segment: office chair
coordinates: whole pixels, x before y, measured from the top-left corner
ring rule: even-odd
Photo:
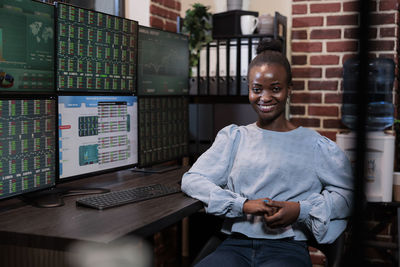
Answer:
[[[325,263],[325,267],[338,267],[342,266],[343,260],[345,240],[345,232],[343,232],[333,243],[329,244],[318,244],[315,240],[308,240],[307,245],[313,247],[319,250],[325,255],[326,259]],[[226,237],[223,233],[219,233],[212,236],[203,247],[194,260],[191,266],[193,266],[201,260],[211,253],[223,242]]]

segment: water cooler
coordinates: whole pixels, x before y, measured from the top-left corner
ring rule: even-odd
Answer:
[[[392,202],[393,174],[394,166],[395,136],[384,132],[384,129],[391,126],[394,121],[394,107],[392,103],[392,92],[394,77],[394,63],[392,59],[370,59],[368,68],[369,72],[367,94],[368,92],[368,105],[366,127],[367,131],[366,136],[366,143],[365,168],[365,193],[367,201],[374,202]],[[351,131],[337,134],[336,138],[338,146],[344,151],[353,164],[356,159],[356,134],[354,131],[357,121],[356,104],[356,98],[358,82],[357,77],[359,66],[359,62],[354,59],[350,59],[344,63],[344,71],[343,84],[344,88],[342,112],[342,121]]]

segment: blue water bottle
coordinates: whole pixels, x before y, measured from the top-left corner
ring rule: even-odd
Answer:
[[[368,69],[368,85],[366,89],[368,105],[367,108],[367,116],[366,127],[368,131],[382,131],[393,124],[394,120],[394,106],[392,102],[392,90],[393,86],[395,65],[392,59],[382,58],[378,58],[369,60]],[[342,117],[342,121],[344,125],[353,130],[356,128],[357,120],[357,109],[356,111],[359,67],[359,61],[356,59],[349,59],[344,63],[343,80],[344,93],[343,94]]]

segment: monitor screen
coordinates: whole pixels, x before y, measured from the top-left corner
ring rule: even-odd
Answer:
[[[73,6],[59,3],[57,11],[57,87],[59,91],[80,92],[95,92],[136,93],[137,41],[138,22],[131,20]]]
[[[58,96],[59,122],[59,175],[60,179],[101,171],[109,170],[121,167],[132,166],[138,162],[137,121],[137,98],[134,96]]]
[[[56,104],[54,99],[0,99],[0,199],[53,186],[55,183],[55,169],[56,164],[55,153],[55,142]]]
[[[29,92],[47,92],[54,91],[54,6],[30,0],[0,0],[0,92],[4,91]]]
[[[188,98],[176,96],[165,96],[161,97],[139,97],[139,141],[140,145],[139,166],[145,167],[172,160],[179,159],[188,154]]]
[[[138,95],[183,95],[188,94],[189,64],[189,48],[187,36],[179,34],[160,30],[146,27],[140,25],[139,30],[138,59]]]

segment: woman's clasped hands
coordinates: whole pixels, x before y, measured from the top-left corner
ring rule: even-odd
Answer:
[[[264,217],[264,220],[267,226],[271,228],[279,228],[288,226],[294,223],[297,219],[299,215],[300,211],[300,205],[298,202],[288,201],[276,201],[269,198],[259,198],[261,199],[249,200],[246,201],[243,206],[243,212],[247,214],[259,215]]]

